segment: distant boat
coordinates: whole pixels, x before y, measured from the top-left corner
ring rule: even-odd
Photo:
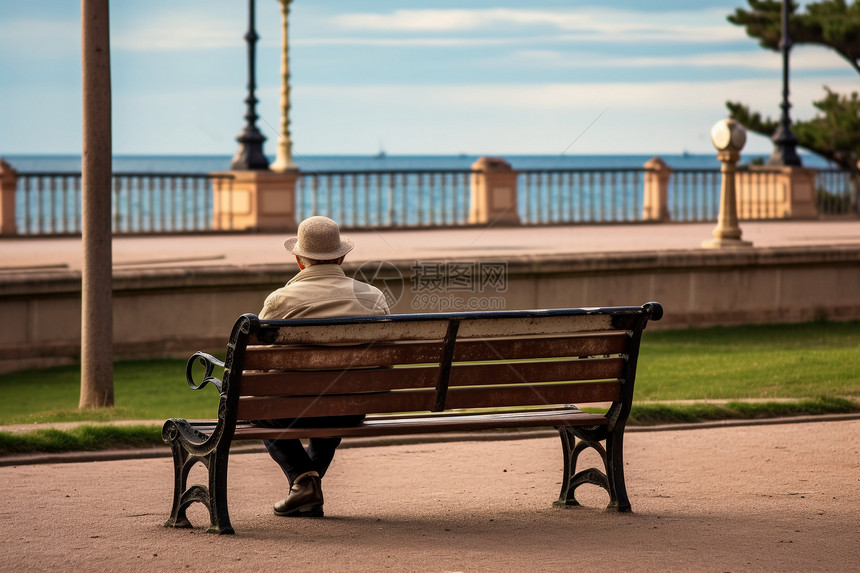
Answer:
[[[379,152],[373,157],[376,159],[384,159],[388,156],[387,155],[382,144],[381,142],[379,146]]]

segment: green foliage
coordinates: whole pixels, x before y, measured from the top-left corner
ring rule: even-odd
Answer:
[[[826,96],[813,104],[821,112],[809,121],[796,121],[792,128],[799,145],[837,164],[842,168],[852,172],[857,170],[857,161],[860,156],[860,100],[856,91],[849,96],[837,94],[825,86]],[[793,44],[818,44],[834,49],[860,74],[860,0],[854,0],[850,5],[843,0],[823,0],[806,5],[804,12],[798,13],[796,3],[792,2],[789,20],[789,32]],[[777,50],[781,36],[781,2],[774,0],[749,0],[750,10],[738,9],[727,19],[732,23],[745,27],[748,35],[759,40],[761,45],[768,49]],[[731,116],[752,131],[771,137],[779,123],[769,118],[765,119],[739,102],[726,102]]]
[[[794,122],[792,129],[800,146],[810,150],[831,161],[848,171],[856,171],[857,161],[860,157],[860,99],[857,92],[852,92],[850,96],[837,94],[825,86],[826,96],[812,104],[822,112],[811,120]],[[763,118],[759,112],[753,112],[744,104],[737,102],[726,102],[730,116],[752,131],[771,138],[779,122],[770,118]]]
[[[826,95],[824,99],[814,102],[814,106],[822,112],[811,120],[795,122],[794,132],[802,146],[815,151],[824,157],[838,164],[847,170],[855,170],[857,161],[860,156],[860,99],[857,92],[852,92],[850,96],[837,94],[825,86]]]
[[[822,0],[807,5],[804,12],[797,13],[798,2],[790,2],[789,27],[789,34],[793,44],[814,44],[832,48],[860,73],[857,61],[860,56],[860,0],[855,0],[849,4],[843,0]],[[782,2],[777,0],[749,0],[750,11],[739,8],[728,19],[731,23],[745,27],[748,35],[759,40],[761,46],[775,51],[779,50],[779,42],[781,38],[781,10]]]

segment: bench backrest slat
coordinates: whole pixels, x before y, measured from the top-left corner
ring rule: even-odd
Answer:
[[[422,341],[402,343],[381,343],[340,346],[270,346],[251,346],[246,349],[245,370],[320,370],[371,367],[383,364],[419,364],[438,363],[442,350],[442,343],[437,341]],[[606,333],[560,337],[536,337],[524,339],[486,339],[458,341],[454,353],[454,361],[485,361],[514,357],[522,359],[537,358],[590,356],[597,354],[619,354],[625,351],[628,340],[625,332],[610,332]]]
[[[458,341],[454,356],[454,361],[483,361],[517,357],[521,359],[539,358],[592,356],[598,354],[620,354],[625,352],[628,341],[628,337],[625,332],[610,332],[599,334],[570,336],[564,337],[536,337],[512,339],[493,339]]]
[[[250,420],[280,418],[311,417],[350,415],[372,412],[379,413],[422,411],[430,411],[435,401],[435,391],[431,388],[396,392],[368,393],[343,395],[272,397],[247,397],[239,400],[237,411],[238,419]]]
[[[452,387],[448,389],[447,408],[452,409],[508,407],[513,406],[535,406],[574,403],[609,402],[618,399],[620,385],[618,381],[608,381],[604,382],[586,382],[574,384],[554,384],[520,385],[508,387],[502,392],[492,387]]]
[[[612,316],[604,315],[584,315],[582,316],[560,316],[536,317],[517,319],[475,319],[462,322],[458,336],[460,340],[464,339],[515,336],[532,336],[561,335],[573,332],[589,332],[618,330],[617,319],[615,324]]]
[[[438,378],[438,366],[422,367],[349,370],[270,372],[246,372],[242,380],[241,396],[303,396],[327,394],[343,394],[421,388],[434,388]],[[448,386],[476,386],[609,379],[619,379],[623,373],[624,361],[619,357],[551,362],[528,362],[477,364],[453,364]]]
[[[352,370],[272,372],[246,372],[243,377],[241,395],[245,396],[290,395],[347,394],[352,393],[389,391],[399,389],[422,388],[434,388],[438,377],[438,367],[415,367],[406,369],[378,369]]]
[[[313,417],[370,413],[388,413],[432,410],[435,400],[435,391],[431,388],[395,392],[367,393],[340,395],[246,397],[239,400],[238,418],[248,420],[278,418]],[[448,409],[484,408],[522,406],[536,406],[582,402],[610,402],[619,398],[620,384],[617,380],[571,384],[549,384],[508,386],[503,392],[491,386],[473,387],[452,387],[448,389]]]
[[[622,358],[608,358],[606,359],[592,359],[550,362],[501,363],[487,364],[455,364],[452,369],[449,386],[471,386],[553,382],[610,379],[620,378],[623,372],[624,362]]]
[[[382,364],[416,364],[437,363],[441,355],[443,345],[438,341],[424,341],[403,343],[381,343],[341,346],[249,346],[246,351],[245,370],[316,370],[373,367]]]
[[[260,333],[252,334],[249,338],[249,345],[270,344],[316,344],[320,345],[333,344],[352,344],[426,340],[443,340],[449,323],[439,319],[437,321],[405,322],[375,322],[338,325],[335,329],[328,325],[311,326],[305,325],[288,326],[270,329],[263,329]]]

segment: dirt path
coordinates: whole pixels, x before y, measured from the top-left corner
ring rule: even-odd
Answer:
[[[342,449],[325,482],[326,519],[295,520],[273,517],[269,506],[287,490],[279,469],[263,454],[235,455],[230,465],[230,509],[237,536],[210,536],[200,530],[173,530],[160,527],[169,509],[172,477],[171,461],[162,459],[0,467],[4,488],[0,535],[0,571],[163,571],[167,570],[354,571],[846,571],[860,563],[860,420],[630,434],[626,441],[626,474],[634,514],[608,513],[594,507],[605,502],[605,495],[594,489],[587,498],[592,508],[564,509],[550,507],[560,484],[561,456],[557,438]],[[189,513],[197,526],[205,523],[202,506]]]

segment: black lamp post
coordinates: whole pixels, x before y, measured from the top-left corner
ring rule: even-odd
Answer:
[[[781,13],[782,19],[782,33],[779,45],[783,59],[783,97],[781,105],[782,111],[780,123],[772,138],[775,148],[767,164],[773,166],[802,166],[801,160],[796,151],[797,140],[791,129],[791,121],[789,115],[790,104],[788,100],[789,92],[789,53],[792,45],[789,33],[789,0],[783,0]]]
[[[261,170],[268,169],[269,163],[263,151],[263,143],[266,138],[261,134],[256,125],[257,118],[256,107],[257,100],[254,93],[255,87],[255,45],[259,38],[255,30],[255,0],[249,0],[249,29],[245,36],[248,47],[249,79],[248,86],[248,95],[246,99],[247,109],[245,114],[246,124],[241,134],[236,138],[240,145],[231,163],[231,170]]]

